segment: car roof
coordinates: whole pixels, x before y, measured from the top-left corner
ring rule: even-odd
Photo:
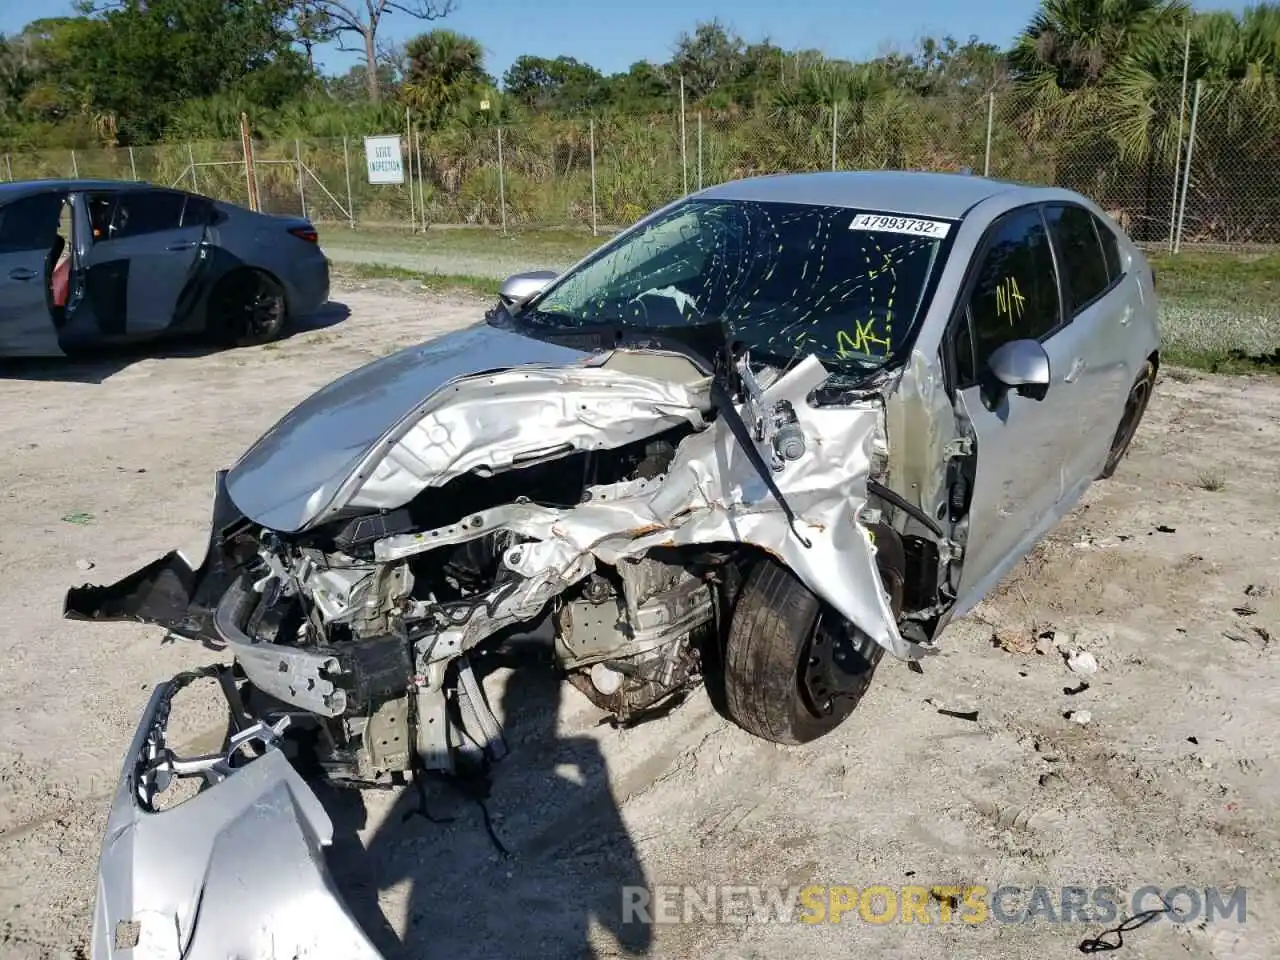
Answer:
[[[977,204],[999,194],[1024,192],[1028,202],[1043,198],[1050,192],[1036,187],[958,173],[877,170],[873,171],[842,171],[768,175],[738,180],[711,187],[696,194],[699,198],[821,205],[864,209],[904,215],[960,219]]]
[[[80,191],[89,190],[100,192],[130,189],[164,189],[142,181],[103,180],[91,179],[36,179],[0,183],[0,202],[50,190]]]

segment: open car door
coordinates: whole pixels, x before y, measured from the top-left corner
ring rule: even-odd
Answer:
[[[96,321],[99,333],[109,338],[143,336],[162,332],[173,326],[179,304],[207,254],[205,243],[208,201],[176,190],[141,188],[131,190],[85,194],[82,221],[88,228],[78,273],[83,287],[83,296]]]
[[[18,198],[0,205],[0,357],[46,357],[63,355],[54,318],[51,284],[53,268],[67,240],[59,235],[59,220],[66,194],[61,191],[48,191]]]

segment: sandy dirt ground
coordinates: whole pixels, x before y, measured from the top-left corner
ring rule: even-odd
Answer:
[[[753,739],[721,718],[701,690],[668,716],[630,730],[613,730],[577,692],[534,670],[496,671],[486,679],[514,752],[495,767],[487,807],[508,858],[490,842],[478,804],[435,782],[425,790],[326,793],[339,836],[332,857],[350,906],[389,956],[508,957],[1065,957],[1130,913],[1130,896],[1141,887],[1246,890],[1246,920],[1158,920],[1126,934],[1117,956],[1211,958],[1272,957],[1280,929],[1280,381],[1206,376],[1166,371],[1130,457],[1113,481],[1102,483],[990,599],[952,628],[921,674],[886,659],[864,704],[838,732],[806,748],[782,749]],[[271,346],[220,353],[180,350],[82,365],[7,366],[0,370],[0,557],[0,665],[0,955],[8,957],[86,957],[97,853],[122,754],[153,684],[215,655],[186,644],[162,645],[154,627],[76,624],[60,619],[63,590],[79,582],[109,582],[175,546],[199,556],[207,531],[213,476],[297,400],[360,363],[481,315],[482,301],[429,295],[386,280],[335,288],[337,307],[317,326]],[[1001,916],[1015,919],[1037,885],[1049,889],[1056,916],[1063,887],[1115,887],[1118,917],[1053,922],[1041,907],[1032,921],[966,923],[962,907],[940,922],[955,893],[940,889],[925,900],[929,921],[870,923],[856,908],[828,922],[772,922],[769,893],[832,884],[841,904],[868,887],[1021,887],[1001,902]],[[622,886],[745,887],[709,921],[696,901],[674,899],[657,925],[624,916]],[[1099,670],[1082,679],[1065,662],[1075,651],[1091,652]],[[746,902],[762,909],[744,921],[732,908]],[[888,909],[879,895],[866,903],[870,917]]]

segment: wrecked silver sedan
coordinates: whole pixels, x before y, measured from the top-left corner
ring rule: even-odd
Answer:
[[[656,212],[559,277],[540,272],[512,277],[485,322],[359,368],[305,400],[218,477],[208,552],[198,569],[174,552],[111,585],[70,589],[64,612],[77,620],[140,620],[229,651],[235,670],[219,673],[233,708],[226,753],[181,760],[163,742],[163,706],[154,704],[129,755],[105,845],[95,944],[110,956],[113,931],[144,903],[167,945],[152,956],[193,956],[221,869],[236,870],[227,845],[253,843],[280,827],[280,868],[308,877],[294,888],[317,904],[331,895],[316,855],[328,823],[278,748],[307,749],[330,779],[369,784],[501,755],[503,738],[472,667],[481,650],[516,643],[541,644],[580,692],[621,723],[636,722],[704,679],[713,680],[728,716],[751,733],[781,744],[814,741],[850,716],[884,653],[909,661],[935,651],[948,620],[969,610],[1098,479],[1114,472],[1144,412],[1159,361],[1154,276],[1142,254],[1093,203],[1075,194],[958,175],[883,172],[791,175],[745,180],[705,190]],[[156,892],[164,838],[150,793],[181,772],[206,778],[190,883]],[[249,933],[233,936],[220,922],[205,949],[255,956]],[[289,894],[273,881],[259,912],[289,915]],[[356,936],[334,919],[343,956],[357,956]],[[242,929],[268,922],[236,908]]]

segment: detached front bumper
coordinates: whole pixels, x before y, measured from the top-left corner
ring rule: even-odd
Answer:
[[[333,826],[320,803],[275,743],[275,732],[240,720],[232,749],[246,741],[259,743],[261,754],[233,768],[226,755],[180,759],[164,743],[172,696],[193,679],[218,675],[214,669],[188,673],[156,688],[129,749],[109,815],[101,854],[92,943],[93,960],[277,960],[284,957],[325,960],[383,960],[340,899],[322,852],[332,842]],[[189,800],[160,811],[155,799],[174,778],[202,776],[208,786]]]

